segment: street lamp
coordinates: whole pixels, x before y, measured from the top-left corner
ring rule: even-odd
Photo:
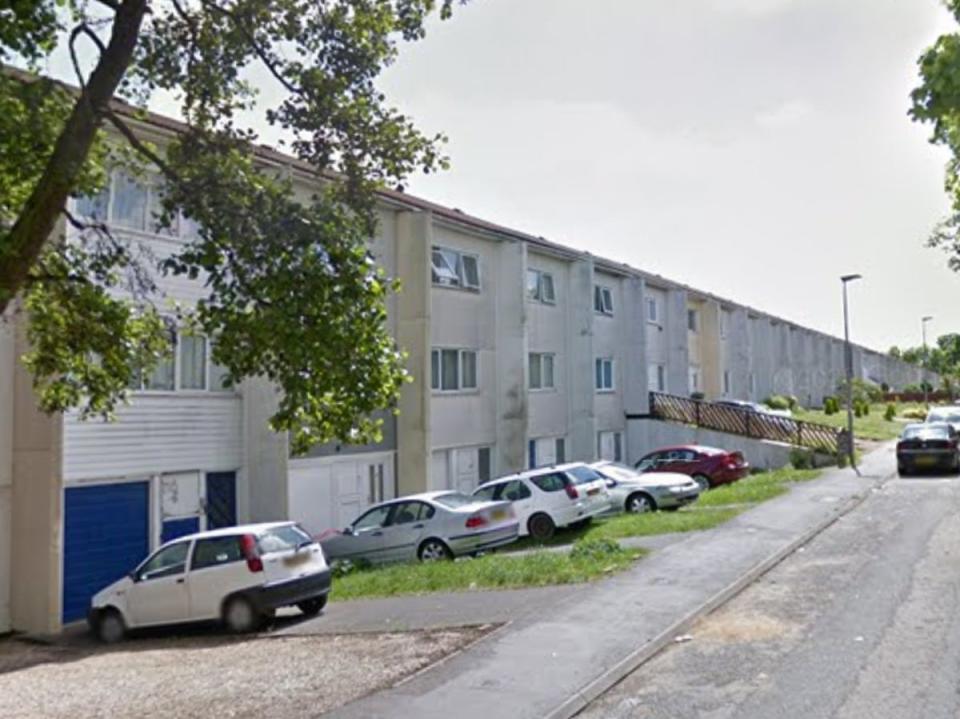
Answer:
[[[926,323],[934,318],[931,316],[925,316],[921,318],[922,334],[923,359],[922,364],[922,384],[924,399],[924,405],[928,406],[928,379],[927,381],[928,359],[926,333]]]
[[[849,318],[847,292],[847,283],[860,279],[861,275],[857,274],[841,275],[843,294],[844,331],[845,353],[846,391],[847,425],[847,444],[849,460],[855,472],[859,475],[855,460],[853,434],[853,409],[852,405],[853,391],[853,360],[849,334]]]

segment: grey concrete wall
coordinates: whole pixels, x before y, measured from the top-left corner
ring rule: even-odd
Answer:
[[[274,521],[287,519],[289,515],[289,501],[287,464],[289,456],[289,441],[286,433],[276,433],[269,428],[269,419],[279,406],[279,393],[273,384],[263,378],[249,378],[242,383],[243,408],[244,462],[239,479],[238,515],[253,521]]]
[[[528,401],[527,358],[528,350],[526,326],[527,316],[525,291],[527,263],[527,246],[522,242],[503,242],[499,248],[497,270],[499,274],[498,283],[496,326],[497,409],[496,413],[497,451],[496,471],[502,474],[525,469],[527,424],[529,407]]]
[[[569,330],[567,336],[568,371],[570,431],[569,444],[567,451],[568,457],[593,457],[595,453],[594,397],[595,393],[594,370],[593,319],[593,288],[594,280],[593,263],[590,258],[574,261],[570,269],[570,299],[567,316]]]
[[[664,325],[667,347],[667,359],[666,376],[667,392],[683,396],[688,396],[690,392],[689,385],[689,363],[687,317],[687,292],[682,289],[672,289],[668,291],[665,309]]]

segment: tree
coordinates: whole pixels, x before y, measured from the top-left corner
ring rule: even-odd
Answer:
[[[953,158],[947,163],[945,186],[951,200],[951,213],[939,223],[928,240],[928,246],[943,249],[948,255],[948,264],[954,271],[960,271],[960,34],[955,32],[941,35],[934,44],[921,55],[918,62],[921,84],[911,92],[912,105],[909,113],[913,120],[931,124],[933,129],[930,141],[934,144],[946,146],[950,151]],[[960,22],[960,0],[944,0],[944,4],[958,22]]]
[[[424,137],[407,118],[389,106],[375,84],[380,71],[395,59],[400,42],[421,40],[430,13],[451,14],[451,0],[15,0],[0,15],[0,61],[34,70],[59,47],[68,51],[76,74],[76,89],[8,68],[0,77],[0,312],[26,311],[32,350],[27,359],[43,407],[51,412],[79,406],[85,414],[111,414],[133,376],[169,351],[169,333],[158,306],[157,278],[164,274],[206,279],[207,294],[195,308],[177,308],[178,320],[215,339],[213,359],[226,368],[230,382],[261,375],[278,385],[282,401],[270,424],[278,431],[290,431],[295,451],[331,439],[360,442],[379,438],[379,424],[370,413],[394,404],[404,378],[403,356],[385,329],[385,299],[395,284],[375,267],[365,245],[376,229],[375,192],[381,186],[400,187],[411,171],[445,168],[440,136]],[[69,196],[96,196],[113,165],[162,176],[162,207],[155,220],[162,229],[184,218],[199,226],[198,235],[173,257],[150,263],[95,217],[79,217],[66,211]],[[325,180],[309,201],[295,200],[290,180],[258,171],[254,161],[255,134],[239,125],[239,111],[261,109],[267,122],[288,132],[291,152]],[[119,99],[142,109],[157,91],[176,97],[186,129],[166,147],[139,140]],[[280,90],[281,101],[263,108],[249,73],[259,72]],[[66,242],[54,235],[61,217],[75,230],[77,241]],[[92,71],[84,72],[84,44],[93,55]],[[107,138],[106,123],[121,140]]]

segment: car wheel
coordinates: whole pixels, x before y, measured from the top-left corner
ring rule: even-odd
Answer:
[[[629,513],[646,513],[656,511],[656,505],[653,499],[645,493],[637,492],[628,497],[625,504],[625,510]]]
[[[898,474],[902,477],[908,476],[909,473],[905,466],[899,464],[898,469]]]
[[[697,483],[700,488],[700,492],[707,492],[711,487],[709,478],[704,475],[700,474],[696,474],[691,478]]]
[[[445,543],[438,539],[428,539],[421,544],[418,553],[418,557],[421,562],[449,560],[453,558],[452,553]]]
[[[550,539],[553,535],[555,531],[555,525],[552,519],[549,515],[542,513],[538,513],[529,518],[528,525],[528,529],[529,533],[534,539],[542,541]]]
[[[242,596],[229,599],[224,608],[223,617],[224,624],[232,633],[247,633],[256,629],[260,624],[261,618],[250,600]]]
[[[327,595],[323,595],[296,604],[298,608],[304,615],[312,617],[318,615],[323,609],[327,602]]]
[[[119,611],[112,609],[108,609],[101,612],[96,622],[95,632],[98,639],[105,644],[112,644],[118,642],[124,638],[126,631],[125,623]]]

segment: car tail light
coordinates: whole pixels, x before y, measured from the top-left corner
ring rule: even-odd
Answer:
[[[565,486],[565,491],[568,497],[572,500],[578,499],[579,495],[576,487],[570,483]]]
[[[469,517],[466,521],[465,526],[470,529],[484,526],[489,523],[485,516],[478,514]]]
[[[257,548],[255,535],[250,534],[243,534],[240,539],[240,545],[242,553],[247,563],[248,569],[252,572],[259,572],[263,571],[263,564]]]

